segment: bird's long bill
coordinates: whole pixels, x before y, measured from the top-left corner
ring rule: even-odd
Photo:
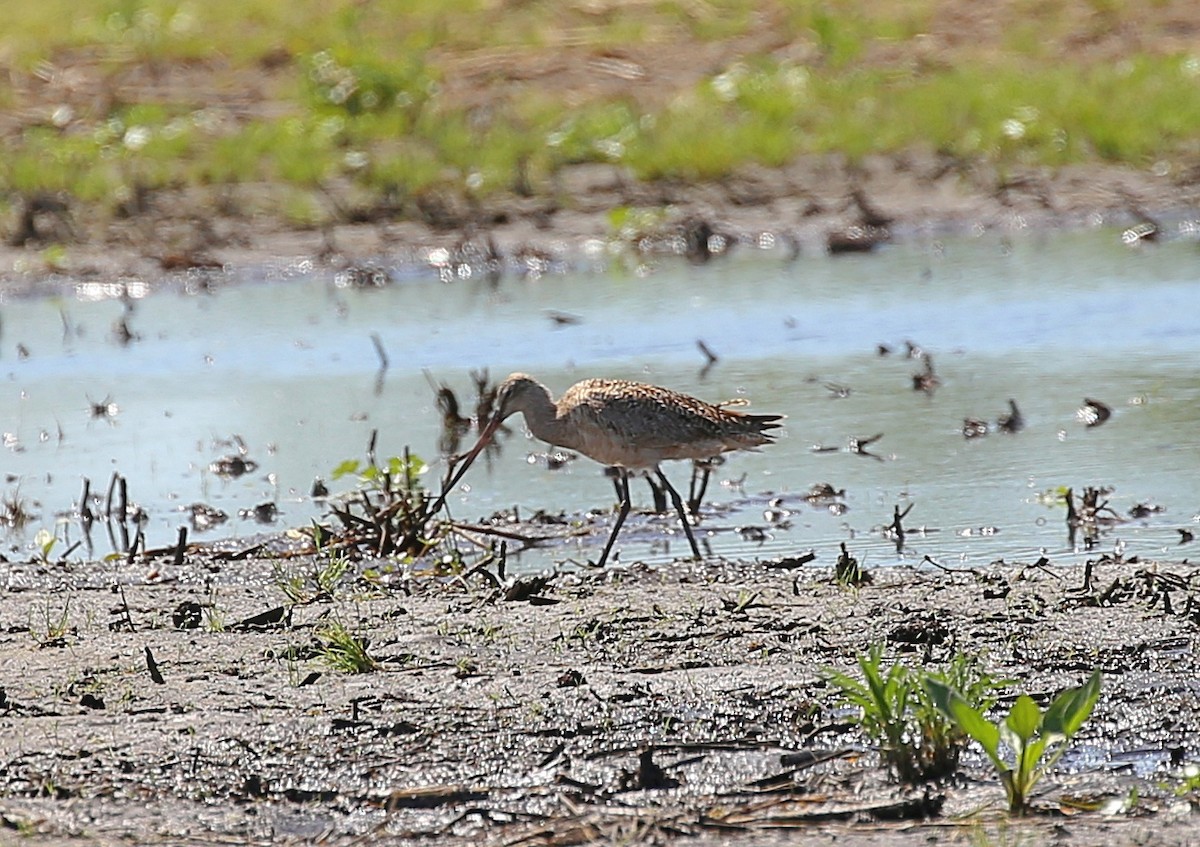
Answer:
[[[501,422],[499,416],[493,416],[484,427],[475,445],[458,459],[458,465],[452,476],[444,485],[441,493],[430,510],[429,515],[436,514],[443,506],[447,498],[478,456],[491,441]]]

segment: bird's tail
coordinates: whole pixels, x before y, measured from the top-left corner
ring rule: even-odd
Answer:
[[[736,415],[742,425],[743,436],[746,440],[744,449],[774,442],[777,433],[771,431],[781,427],[787,416],[780,414],[751,414],[731,411],[730,414]]]

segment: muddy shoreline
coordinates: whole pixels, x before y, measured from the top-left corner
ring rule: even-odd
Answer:
[[[145,213],[125,220],[72,221],[67,232],[51,214],[37,225],[43,235],[16,247],[9,239],[0,250],[0,282],[13,294],[65,276],[154,282],[199,270],[241,271],[303,261],[336,267],[374,264],[398,269],[428,266],[431,251],[440,248],[468,261],[498,261],[501,268],[519,271],[561,264],[603,261],[622,251],[686,252],[692,229],[707,227],[735,250],[771,245],[798,259],[837,250],[835,240],[863,226],[898,240],[979,233],[1038,231],[1154,222],[1165,236],[1195,236],[1194,218],[1200,205],[1200,181],[1195,173],[1165,168],[1158,172],[1106,165],[1001,169],[932,153],[909,152],[850,165],[839,157],[810,157],[780,169],[745,168],[732,178],[710,184],[640,183],[614,165],[581,165],[564,168],[553,184],[532,197],[499,196],[477,201],[446,194],[435,208],[355,209],[350,188],[328,187],[329,203],[340,210],[329,225],[314,229],[290,228],[251,211],[271,201],[271,186],[223,187],[220,198],[203,189],[163,190],[148,198]],[[624,230],[614,225],[614,209],[644,212],[644,223]]]
[[[387,571],[384,561],[356,564],[327,594],[284,591],[311,584],[317,562],[259,559],[231,562],[193,552],[182,564],[2,565],[7,601],[0,606],[0,831],[27,844],[173,844],[320,840],[327,844],[578,844],[630,839],[646,843],[900,843],[1053,840],[1062,832],[1082,842],[1193,844],[1198,791],[1180,791],[1183,766],[1196,761],[1200,716],[1200,600],[1192,564],[1098,558],[1086,569],[1003,562],[972,570],[877,569],[870,584],[850,589],[832,580],[832,563],[709,562],[556,574],[507,600],[491,578],[456,579]],[[823,668],[847,669],[872,642],[911,666],[944,661],[954,651],[984,652],[988,670],[1041,699],[1102,669],[1101,701],[1068,757],[1038,791],[1038,815],[1008,820],[996,776],[976,749],[951,780],[907,791],[893,783],[822,677]],[[366,639],[375,670],[355,675],[333,668],[323,647],[331,620]]]

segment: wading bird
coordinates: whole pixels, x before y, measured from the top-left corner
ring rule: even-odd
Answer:
[[[593,378],[576,383],[555,402],[548,388],[525,374],[511,374],[498,389],[494,414],[483,427],[478,442],[462,459],[459,468],[449,480],[430,513],[435,513],[505,419],[520,411],[533,435],[549,444],[577,451],[604,465],[616,467],[620,507],[613,529],[597,564],[603,567],[630,508],[629,471],[651,471],[668,493],[680,519],[695,558],[702,558],[680,497],[659,466],[663,460],[708,460],[730,451],[751,450],[771,442],[783,416],[750,414],[725,408],[662,387],[630,381]]]

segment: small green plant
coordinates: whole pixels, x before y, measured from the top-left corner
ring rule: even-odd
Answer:
[[[322,659],[334,670],[354,674],[371,672],[379,668],[376,660],[369,655],[369,640],[355,635],[342,623],[335,620],[320,626],[315,635],[320,643],[319,653]]]
[[[333,469],[332,478],[356,477],[357,483],[354,491],[331,500],[329,506],[332,514],[342,525],[342,533],[334,532],[334,543],[342,550],[365,550],[376,556],[406,554],[415,556],[425,552],[429,545],[420,535],[429,518],[428,510],[430,498],[421,483],[421,478],[428,470],[426,463],[406,450],[403,457],[392,456],[381,464],[375,462],[373,455],[373,436],[368,461],[364,464],[356,460],[346,460]],[[324,532],[324,527],[314,527],[314,539]]]
[[[841,550],[834,568],[834,577],[839,586],[850,588],[855,588],[871,582],[873,577],[861,566],[859,560],[849,554],[846,544],[842,541]]]
[[[50,554],[57,542],[54,533],[42,527],[36,534],[34,541],[38,549],[40,558],[43,563],[49,563],[49,558]]]
[[[334,480],[349,476],[357,477],[361,486],[368,491],[412,490],[420,487],[420,479],[428,470],[427,464],[418,456],[406,453],[404,457],[392,456],[381,465],[370,462],[365,464],[353,459],[344,461],[334,468],[331,475]]]
[[[204,608],[205,621],[205,625],[208,631],[214,633],[220,633],[226,631],[227,625],[225,612],[214,604],[210,604]]]
[[[60,612],[56,613],[52,611],[48,600],[42,608],[42,623],[40,627],[29,625],[29,631],[40,647],[48,647],[53,646],[60,647],[66,645],[66,636],[71,633],[73,628],[70,622],[70,597],[68,596]]]
[[[332,596],[334,592],[341,584],[349,567],[349,560],[343,555],[330,555],[323,565],[315,568],[313,575],[313,581],[319,591],[328,596]]]
[[[288,573],[277,561],[273,566],[273,581],[291,604],[302,605],[306,603],[310,596],[305,587],[305,580],[302,573]]]
[[[1027,813],[1032,789],[1065,752],[1068,743],[1090,716],[1099,697],[1101,676],[1097,669],[1084,685],[1059,692],[1044,713],[1028,694],[1019,695],[1005,719],[993,723],[984,716],[986,709],[970,703],[945,680],[927,679],[925,686],[935,707],[965,733],[980,744],[996,768],[1006,792],[1010,812],[1019,816]],[[1001,755],[1001,741],[1007,745],[1013,758],[1011,763]]]
[[[761,593],[747,589],[739,589],[737,596],[734,598],[726,598],[721,601],[724,609],[734,615],[742,615],[749,609],[759,604],[756,603]]]
[[[1186,798],[1191,802],[1193,808],[1200,804],[1200,764],[1193,762],[1185,765],[1180,773],[1180,782],[1174,786],[1174,792],[1177,797]]]
[[[993,692],[1007,684],[1007,680],[998,680],[983,671],[979,656],[956,653],[942,671],[911,670],[899,662],[884,670],[882,644],[875,644],[857,658],[862,680],[839,671],[826,671],[826,679],[837,688],[846,703],[859,709],[857,721],[869,739],[878,747],[883,761],[902,783],[913,784],[947,776],[956,770],[961,752],[968,740],[967,736],[939,711],[926,692],[931,681],[963,690],[966,700],[984,711],[996,701]]]
[[[341,587],[351,563],[344,554],[327,554],[319,548],[309,570],[298,572],[289,572],[278,562],[273,565],[273,576],[275,584],[292,605],[305,605],[324,600],[333,600],[336,591]]]

